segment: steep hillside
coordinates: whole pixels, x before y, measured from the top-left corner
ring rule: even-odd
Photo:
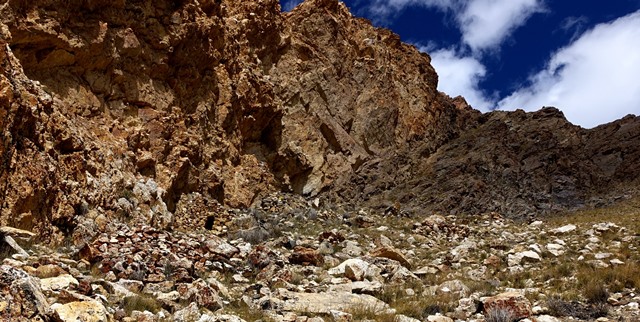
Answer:
[[[472,214],[495,212],[514,218],[524,219],[568,209],[602,206],[638,193],[640,154],[640,118],[632,116],[589,130],[570,124],[558,109],[545,108],[535,113],[515,112],[494,112],[482,116],[475,127],[448,142],[433,154],[430,146],[420,146],[414,151],[401,150],[388,157],[374,158],[363,166],[361,170],[341,182],[337,194],[355,204],[366,204],[388,211],[418,215],[428,210],[454,214]]]
[[[224,227],[223,208],[247,208],[274,190],[325,198],[334,203],[353,208],[363,205],[420,214],[424,209],[469,214],[496,211],[516,218],[627,195],[638,177],[639,119],[632,117],[588,131],[569,124],[556,110],[548,109],[533,114],[496,112],[484,115],[470,108],[462,98],[453,99],[437,91],[437,76],[427,55],[400,41],[399,36],[352,16],[344,5],[335,0],[308,0],[290,13],[281,13],[278,1],[158,1],[90,1],[66,2],[44,1],[7,1],[1,7],[2,85],[0,93],[2,123],[1,224],[37,231],[41,236],[61,238],[75,231],[78,244],[110,220],[142,222],[161,228]]]

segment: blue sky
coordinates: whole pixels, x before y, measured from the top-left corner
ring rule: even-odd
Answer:
[[[440,77],[439,89],[452,96],[463,95],[471,105],[482,111],[497,109],[510,110],[521,108],[531,112],[545,106],[555,106],[561,109],[572,123],[588,128],[631,114],[640,115],[640,0],[586,0],[578,1],[556,0],[344,0],[353,14],[370,19],[374,25],[391,29],[406,42],[411,43],[431,55],[433,64]],[[289,10],[302,1],[296,0],[281,0],[283,10]]]

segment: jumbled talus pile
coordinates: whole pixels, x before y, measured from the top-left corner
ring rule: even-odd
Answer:
[[[27,255],[12,249],[1,267],[2,296],[0,306],[4,318],[27,321],[37,316],[44,320],[54,317],[64,321],[109,321],[113,319],[131,321],[235,321],[265,319],[280,321],[386,320],[419,321],[485,321],[502,317],[543,321],[640,319],[638,284],[638,236],[622,225],[633,224],[620,216],[617,223],[606,221],[586,221],[577,217],[575,223],[554,221],[513,222],[494,213],[472,217],[431,215],[426,218],[391,217],[366,208],[351,213],[312,199],[306,202],[292,196],[274,195],[244,213],[239,212],[227,235],[218,236],[209,231],[165,231],[142,225],[113,224],[109,230],[82,247],[69,246],[55,250],[15,237]],[[263,228],[265,234],[251,235],[248,221]]]

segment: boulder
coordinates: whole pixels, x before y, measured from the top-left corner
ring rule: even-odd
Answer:
[[[462,281],[458,280],[452,280],[441,283],[437,288],[435,294],[438,295],[451,295],[460,298],[468,296],[471,292],[469,287],[465,285]]]
[[[281,296],[283,300],[282,305],[282,310],[286,311],[301,312],[319,314],[330,314],[331,310],[344,311],[349,311],[355,309],[365,307],[382,313],[391,311],[389,305],[373,296],[361,294],[355,294],[344,292],[301,293],[281,290]]]
[[[73,285],[77,287],[79,283],[74,277],[68,274],[64,274],[56,277],[46,278],[40,279],[41,287],[43,291],[59,291],[63,289],[66,289]]]
[[[293,264],[306,265],[321,266],[324,262],[324,256],[314,249],[299,246],[295,246],[293,253],[289,256],[289,262]]]
[[[493,310],[505,310],[511,312],[515,320],[516,319],[523,319],[532,315],[532,310],[530,301],[522,294],[517,292],[505,292],[492,297],[485,298],[483,301],[483,308],[485,316]]]
[[[375,257],[381,257],[390,259],[395,260],[399,262],[404,266],[409,269],[411,269],[411,264],[402,253],[398,250],[392,247],[388,246],[383,246],[377,248],[371,252],[370,251],[370,256]]]
[[[36,236],[36,234],[30,231],[15,228],[7,226],[4,226],[0,227],[0,234],[7,236],[11,236],[15,238],[24,238],[29,239],[35,236]]]
[[[221,238],[216,236],[209,236],[205,244],[208,250],[215,254],[221,255],[227,258],[231,258],[236,254],[240,252],[238,248],[229,244]]]
[[[185,322],[198,321],[201,317],[197,303],[191,302],[188,306],[182,309],[175,312],[173,316],[173,321],[178,322]]]
[[[363,281],[366,277],[373,278],[377,277],[381,271],[380,268],[361,259],[348,259],[339,265],[333,268],[329,269],[328,273],[332,275],[343,275],[353,281]]]
[[[202,280],[198,280],[190,284],[177,284],[176,289],[180,295],[180,299],[184,301],[197,304],[200,307],[214,311],[222,308],[223,304],[222,300],[215,289],[211,287],[208,283]]]
[[[427,317],[427,321],[430,322],[452,322],[454,321],[450,318],[445,316],[439,315],[432,315]]]
[[[361,281],[364,279],[370,264],[363,261],[351,261],[345,265],[345,269],[344,276],[348,278],[353,281]]]
[[[538,262],[542,259],[541,258],[539,254],[533,251],[523,251],[525,252],[521,252],[514,254],[509,254],[507,260],[509,266],[515,266],[519,265],[523,262]]]
[[[546,245],[547,252],[548,251],[556,257],[561,255],[565,253],[564,247],[563,245],[552,243],[550,243]]]
[[[75,322],[79,321],[86,322],[107,322],[107,312],[104,306],[99,301],[91,300],[93,301],[73,302],[65,304],[56,303],[51,306],[57,319],[62,322]]]
[[[47,300],[42,292],[39,282],[36,278],[30,277],[25,271],[6,265],[0,265],[0,297],[6,300],[5,312],[10,312],[8,318],[17,320],[26,319],[34,319],[38,317],[45,319],[51,312]]]
[[[210,316],[207,314],[203,314],[197,322],[246,322],[246,321],[239,317],[234,315],[225,314]]]
[[[566,234],[575,231],[577,228],[578,227],[572,224],[569,224],[552,230],[551,229],[550,233],[558,235],[562,234]]]
[[[561,320],[555,317],[547,315],[539,315],[541,316],[537,316],[535,320],[537,322],[561,322]]]

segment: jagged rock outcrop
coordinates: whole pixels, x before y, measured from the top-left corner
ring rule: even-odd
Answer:
[[[455,136],[467,121],[463,115],[478,115],[468,107],[460,111],[446,96],[436,91],[437,77],[428,56],[403,43],[391,32],[373,28],[367,21],[354,18],[343,4],[332,0],[310,0],[291,13],[282,15],[277,0],[259,2],[197,1],[148,3],[144,1],[57,3],[53,1],[8,1],[2,6],[3,84],[3,119],[13,125],[4,127],[2,182],[4,186],[3,224],[37,230],[43,237],[59,232],[69,234],[74,229],[86,232],[94,231],[109,218],[131,218],[165,228],[193,213],[203,217],[215,216],[216,203],[232,207],[248,207],[260,194],[279,189],[314,195],[330,186],[339,176],[355,171],[370,157],[418,141],[429,141],[433,149]],[[8,92],[18,91],[31,94],[30,101]]]
[[[373,28],[368,21],[353,17],[344,4],[334,0],[314,0],[305,2],[284,17],[290,37],[289,45],[284,48],[280,59],[271,71],[276,86],[276,95],[282,99],[285,113],[283,119],[282,140],[288,148],[301,153],[306,165],[306,172],[302,182],[292,182],[293,191],[310,194],[318,192],[346,174],[358,171],[361,165],[372,157],[392,153],[402,147],[413,146],[415,142],[423,142],[434,150],[474,121],[478,113],[465,106],[459,109],[448,97],[437,91],[437,76],[430,64],[430,57],[417,51],[413,46],[401,43],[399,36],[387,30]]]
[[[44,239],[69,237],[77,246],[88,242],[113,221],[132,221],[161,228],[224,228],[229,214],[224,208],[247,208],[271,191],[286,191],[312,196],[323,194],[332,203],[377,205],[396,213],[413,209],[433,209],[451,212],[501,212],[514,217],[581,205],[604,192],[623,195],[638,176],[638,118],[632,117],[589,131],[571,125],[553,109],[530,114],[497,112],[482,116],[461,98],[453,99],[437,91],[437,77],[429,58],[388,30],[375,28],[366,20],[353,17],[344,4],[334,0],[307,0],[290,13],[281,13],[278,0],[244,1],[94,1],[62,2],[50,0],[23,1],[11,0],[0,5],[0,117],[2,121],[0,180],[2,198],[0,224],[32,230]]]
[[[276,1],[243,4],[214,2],[148,2],[144,1],[57,3],[53,1],[30,2],[10,1],[2,5],[3,93],[2,97],[3,137],[3,221],[13,226],[35,229],[45,235],[83,225],[82,217],[94,217],[85,225],[93,225],[99,215],[134,217],[164,225],[171,222],[174,213],[187,215],[191,199],[203,200],[195,204],[213,205],[218,202],[234,207],[249,205],[258,193],[273,190],[276,182],[267,165],[252,154],[245,153],[245,146],[259,141],[272,123],[280,123],[282,111],[269,81],[256,61],[277,51],[283,21]]]

